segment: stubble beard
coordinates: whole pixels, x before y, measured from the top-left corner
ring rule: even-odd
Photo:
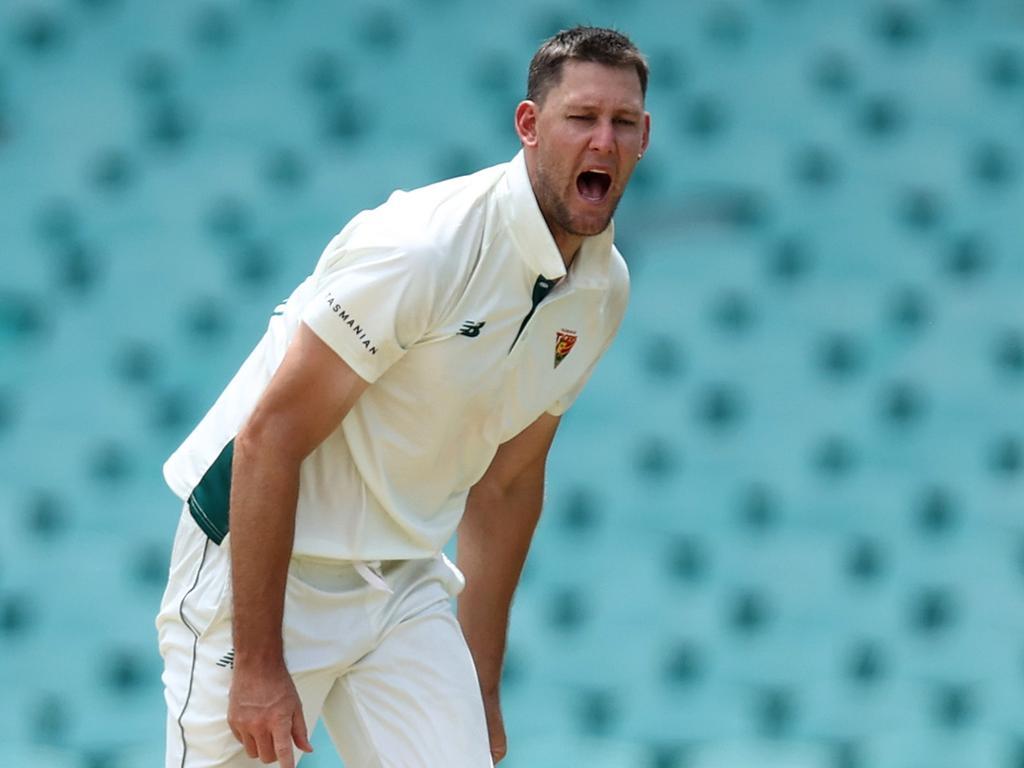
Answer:
[[[550,228],[555,226],[570,236],[587,237],[599,234],[607,228],[621,198],[614,199],[609,213],[602,219],[598,225],[587,227],[583,224],[575,221],[567,203],[557,191],[544,167],[539,163],[536,169],[537,179],[537,189],[536,193],[541,210]]]

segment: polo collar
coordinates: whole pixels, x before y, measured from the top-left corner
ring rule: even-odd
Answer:
[[[508,194],[502,197],[502,208],[520,256],[532,270],[549,279],[557,279],[566,276],[565,265],[537,202],[528,174],[524,151],[520,150],[507,166],[506,177]],[[602,233],[585,239],[571,266],[569,280],[575,287],[607,287],[608,273],[614,234],[614,224],[610,223]]]
[[[605,230],[597,235],[586,238],[570,266],[569,275],[569,283],[577,288],[587,288],[604,289],[608,287],[609,281],[609,274],[614,238],[614,221],[611,221]]]

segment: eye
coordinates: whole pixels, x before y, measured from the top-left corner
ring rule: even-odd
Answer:
[[[635,126],[638,124],[636,120],[628,118],[616,118],[614,122],[620,125],[631,126],[629,127]]]
[[[591,121],[594,119],[592,116],[583,114],[571,114],[567,116],[570,120],[583,121]]]

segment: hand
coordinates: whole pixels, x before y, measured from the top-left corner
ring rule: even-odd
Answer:
[[[506,754],[507,744],[500,703],[500,698],[498,692],[488,694],[484,693],[483,699],[487,723],[491,755],[494,764],[500,762]]]
[[[282,768],[295,768],[293,743],[306,753],[313,752],[313,747],[309,742],[300,700],[291,677],[283,665],[269,673],[263,669],[247,672],[236,667],[229,696],[228,723],[235,737],[244,747],[249,757],[258,759],[267,764],[278,762]]]

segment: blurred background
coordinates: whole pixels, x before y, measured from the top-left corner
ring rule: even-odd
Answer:
[[[389,193],[508,160],[518,148],[511,122],[531,54],[543,38],[576,22],[618,26],[650,56],[653,141],[617,217],[619,244],[634,274],[632,307],[616,344],[564,424],[552,454],[547,506],[514,610],[504,694],[510,768],[1024,768],[1024,315],[1024,185],[1024,3],[1008,0],[535,0],[497,5],[461,0],[2,0],[0,25],[0,764],[36,768],[135,768],[162,765],[164,714],[154,623],[180,504],[162,484],[160,464],[200,418],[261,334],[272,309],[312,268],[326,242],[359,210],[379,204]],[[340,766],[321,730],[304,768]]]

